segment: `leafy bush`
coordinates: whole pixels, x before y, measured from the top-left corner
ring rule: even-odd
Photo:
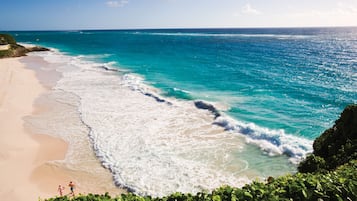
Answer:
[[[326,162],[324,158],[318,156],[311,154],[313,155],[309,155],[305,160],[300,163],[298,168],[301,173],[315,172],[317,171],[321,172],[326,170]]]
[[[357,200],[357,175],[356,171],[357,167],[357,160],[353,160],[333,171],[322,173],[298,173],[294,175],[288,175],[272,179],[267,183],[255,181],[253,183],[246,185],[242,188],[237,188],[226,186],[216,189],[212,193],[200,192],[195,195],[179,193],[178,192],[162,198],[153,198],[149,196],[140,196],[130,193],[120,195],[122,196],[111,198],[107,193],[104,195],[95,195],[91,194],[78,196],[73,198],[65,197],[67,196],[47,199],[47,201],[126,201],[234,201],[265,200],[270,201],[283,200],[305,200],[309,201],[322,200]]]
[[[357,105],[350,105],[345,108],[340,117],[332,128],[328,129],[320,136],[314,141],[313,147],[314,151],[312,156],[307,157],[305,161],[301,162],[298,168],[299,172],[312,172],[324,170],[332,170],[341,165],[344,164],[353,159],[357,159]]]

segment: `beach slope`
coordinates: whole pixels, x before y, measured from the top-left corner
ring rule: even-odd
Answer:
[[[50,197],[56,195],[56,187],[52,190],[47,190],[38,186],[38,180],[46,180],[49,186],[55,186],[59,176],[55,170],[51,171],[45,171],[35,175],[37,182],[34,181],[34,174],[35,170],[46,165],[47,161],[63,159],[65,156],[67,145],[64,141],[50,136],[29,133],[24,127],[24,122],[23,117],[32,113],[34,109],[33,102],[41,93],[45,92],[45,88],[40,83],[36,77],[34,71],[25,68],[24,64],[20,63],[19,58],[7,58],[0,60],[0,170],[0,179],[3,183],[0,187],[0,194],[1,200],[37,200],[40,196],[41,198]]]

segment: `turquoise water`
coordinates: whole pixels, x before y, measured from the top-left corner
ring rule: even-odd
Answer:
[[[310,28],[308,29],[201,29],[137,30],[78,31],[28,32],[12,32],[19,42],[37,44],[55,48],[68,55],[101,64],[107,67],[121,69],[121,73],[143,77],[145,83],[160,90],[161,96],[173,98],[189,102],[200,100],[210,103],[224,118],[216,118],[213,124],[222,126],[227,130],[239,133],[248,137],[247,141],[261,148],[247,147],[243,150],[229,150],[232,156],[243,161],[253,167],[265,177],[272,172],[293,171],[286,157],[268,157],[260,151],[263,150],[272,156],[283,154],[300,159],[311,150],[311,141],[332,125],[346,105],[357,102],[357,28]],[[141,192],[151,192],[143,187],[139,187],[134,181],[128,186]],[[125,185],[129,179],[118,179],[119,183]],[[115,173],[115,166],[110,166]],[[274,170],[274,163],[278,164]],[[179,165],[178,169],[185,169]],[[124,167],[117,172],[123,171]]]
[[[346,105],[357,102],[357,28],[351,28],[325,29],[219,29],[197,30],[140,30],[118,31],[28,32],[16,32],[16,39],[21,42],[30,42],[58,48],[72,55],[103,55],[95,59],[104,62],[114,61],[118,67],[128,69],[143,76],[148,83],[162,90],[163,95],[186,99],[201,99],[225,104],[229,109],[225,112],[237,119],[271,129],[282,129],[287,133],[313,139],[332,124]]]

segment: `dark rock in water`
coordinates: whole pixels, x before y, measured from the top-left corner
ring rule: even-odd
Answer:
[[[157,102],[161,103],[165,103],[169,105],[172,105],[172,103],[167,101],[166,100],[154,95],[155,94],[153,94],[146,92],[143,94],[149,97],[154,98]]]
[[[203,101],[195,101],[194,103],[197,108],[202,109],[208,110],[214,114],[215,118],[219,117],[220,116],[221,116],[219,112],[212,104],[206,103]]]
[[[357,159],[357,105],[348,105],[341,114],[340,118],[336,120],[334,126],[328,129],[320,136],[314,141],[313,146],[314,150],[313,154],[307,157],[305,161],[302,161],[299,166],[299,172],[308,172],[321,171],[321,169],[332,170],[339,166],[344,164],[350,161],[350,160]]]
[[[144,95],[154,98],[157,102],[165,102],[165,100],[158,97],[150,93],[144,93]]]
[[[104,69],[105,71],[109,71],[118,72],[120,71],[117,69],[110,68],[106,66],[99,66],[99,68]]]
[[[50,51],[50,49],[44,47],[38,46],[34,46],[36,47],[32,47],[26,48],[29,52],[40,51]]]

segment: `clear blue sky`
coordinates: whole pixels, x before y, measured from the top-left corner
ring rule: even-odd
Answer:
[[[53,30],[106,29],[149,28],[187,28],[232,27],[300,27],[323,26],[357,26],[357,0],[0,0],[0,30]]]

